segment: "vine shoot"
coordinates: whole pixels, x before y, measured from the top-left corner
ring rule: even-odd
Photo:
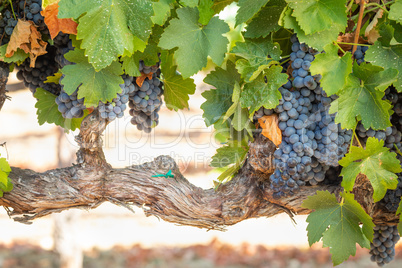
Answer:
[[[103,0],[1,0],[0,5],[0,109],[9,102],[6,87],[9,72],[14,71],[36,100],[37,118],[40,125],[46,123],[58,125],[66,131],[77,131],[76,141],[79,146],[76,163],[70,167],[46,171],[42,173],[10,166],[4,154],[0,160],[0,204],[15,221],[27,223],[40,217],[72,208],[94,208],[107,201],[127,207],[134,206],[142,207],[145,213],[176,224],[219,230],[249,218],[270,217],[280,213],[307,214],[309,246],[321,240],[331,253],[333,264],[338,265],[356,253],[356,244],[369,250],[372,261],[382,266],[392,261],[402,230],[402,0]],[[196,87],[192,76],[207,68],[212,69],[203,81],[214,88],[201,93],[205,100],[201,107],[206,126],[213,126],[218,134],[214,137],[222,144],[209,165],[222,170],[213,189],[202,189],[191,184],[183,176],[174,160],[167,156],[156,156],[154,161],[121,169],[114,168],[106,161],[102,148],[102,134],[110,122],[129,116],[134,129],[148,136],[158,127],[160,110],[163,104],[173,112],[190,108],[188,102]],[[227,20],[221,15],[228,10],[236,10],[235,20]]]

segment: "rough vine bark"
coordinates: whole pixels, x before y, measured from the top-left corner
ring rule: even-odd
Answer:
[[[285,212],[291,216],[295,214],[309,214],[309,210],[301,208],[302,201],[319,190],[327,190],[336,194],[342,190],[340,186],[325,185],[305,187],[295,196],[277,200],[273,200],[268,178],[272,171],[272,155],[276,146],[262,135],[258,137],[251,146],[247,162],[233,179],[217,189],[202,189],[191,184],[182,175],[173,159],[168,156],[159,156],[152,162],[120,169],[114,169],[106,162],[102,149],[101,134],[107,126],[107,121],[101,120],[96,111],[83,120],[77,142],[81,147],[77,154],[78,164],[67,168],[51,170],[43,173],[38,173],[31,170],[14,168],[9,175],[15,188],[0,198],[0,205],[4,206],[12,218],[18,222],[29,223],[34,219],[56,212],[72,208],[95,208],[103,202],[108,201],[130,208],[131,204],[142,208],[147,216],[155,216],[172,223],[210,229],[224,230],[225,226],[232,225],[249,218],[268,217]],[[387,213],[371,200],[372,188],[362,175],[357,181],[354,191],[357,200],[374,219],[375,223],[398,223],[397,217],[393,214]],[[150,177],[155,174],[167,173],[170,169],[174,173],[174,178]]]
[[[0,63],[0,110],[1,110],[4,104],[5,100],[9,98],[6,94],[7,90],[6,89],[6,84],[8,79],[9,73],[9,66],[7,63],[1,62]]]

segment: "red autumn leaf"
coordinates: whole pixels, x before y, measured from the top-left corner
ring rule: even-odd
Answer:
[[[151,72],[147,74],[146,74],[142,72],[141,71],[141,76],[137,77],[136,79],[136,83],[140,88],[147,77],[150,81],[152,78],[153,73]]]
[[[34,25],[32,21],[24,21],[19,19],[17,25],[16,25],[10,38],[9,44],[8,44],[5,56],[8,57],[12,57],[18,48],[24,50],[24,52],[29,54],[31,61],[29,66],[34,67],[37,56],[43,55],[47,53],[46,49],[47,43],[42,40],[42,36]]]
[[[272,115],[264,116],[258,119],[258,121],[262,129],[262,135],[263,135],[269,139],[277,146],[282,143],[282,132],[279,128],[278,123],[278,116],[275,114]]]
[[[72,34],[76,35],[77,33],[77,23],[71,19],[60,19],[57,17],[58,13],[59,6],[58,3],[53,3],[55,4],[48,5],[41,13],[48,28],[52,39],[53,39],[57,36],[59,32],[62,32],[66,34]]]

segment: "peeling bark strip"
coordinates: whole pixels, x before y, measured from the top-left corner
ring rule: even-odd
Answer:
[[[27,169],[13,168],[9,176],[14,186],[12,192],[6,192],[0,200],[0,205],[5,207],[10,217],[19,222],[26,223],[40,217],[72,208],[95,208],[106,201],[121,205],[131,210],[132,205],[142,207],[147,216],[155,216],[172,223],[209,229],[224,230],[226,226],[233,225],[248,218],[270,217],[283,212],[288,213],[292,218],[293,214],[310,214],[310,210],[301,208],[302,201],[319,190],[325,190],[337,194],[343,189],[339,186],[324,185],[302,187],[300,192],[294,196],[274,201],[270,187],[269,177],[272,172],[272,155],[276,148],[271,141],[261,135],[254,140],[246,162],[237,175],[229,182],[220,186],[217,190],[196,187],[185,179],[173,159],[168,156],[159,156],[152,162],[120,169],[114,169],[106,162],[102,149],[101,134],[109,123],[101,118],[96,110],[82,121],[80,133],[76,139],[81,149],[77,152],[78,164],[67,168],[50,170],[41,174]],[[372,218],[376,224],[395,224],[399,221],[395,214],[388,213],[372,200],[373,189],[365,176],[358,176],[354,190],[355,198]],[[175,178],[151,177],[157,174],[166,174],[170,169],[173,173]]]

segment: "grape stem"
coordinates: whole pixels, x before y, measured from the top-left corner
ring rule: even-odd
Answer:
[[[357,44],[359,39],[361,27],[362,25],[362,21],[364,13],[365,6],[366,4],[366,0],[361,0],[360,3],[360,8],[359,15],[357,23],[357,25],[354,37],[354,43],[356,43]],[[354,45],[352,51],[352,58],[357,48],[357,45]]]
[[[340,42],[334,42],[334,43],[339,49],[339,51],[340,49],[342,53],[345,54],[346,52],[340,47],[338,43]]]
[[[9,1],[12,11],[13,15],[15,20],[17,20],[13,7],[12,1],[10,0]]]
[[[364,46],[370,47],[372,45],[366,44],[353,43],[343,42],[335,42],[338,44],[353,45],[351,46],[355,45]]]
[[[359,145],[359,147],[363,148],[362,144],[361,144],[359,139],[355,131],[355,129],[353,129],[353,133],[355,138],[357,141]],[[353,138],[351,141],[351,147],[353,143]]]

